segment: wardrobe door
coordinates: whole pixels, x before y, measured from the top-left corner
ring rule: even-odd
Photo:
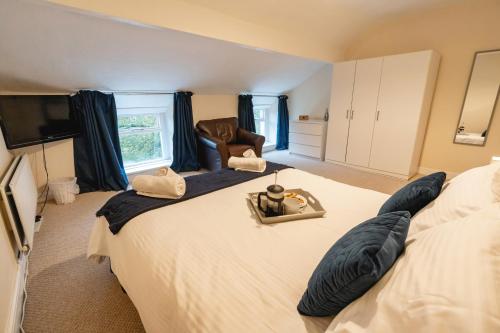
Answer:
[[[327,136],[327,145],[325,155],[326,159],[341,162],[345,162],[347,142],[349,127],[349,117],[351,108],[352,96],[356,64],[356,61],[347,61],[349,62],[335,63],[333,67],[333,75],[329,110],[330,114]]]
[[[424,99],[426,92],[427,79],[431,62],[432,52],[428,51],[384,57],[381,79],[377,114],[374,129],[370,162],[370,167],[375,169],[408,176],[409,175],[417,137],[417,133],[423,108]]]
[[[383,58],[375,58],[362,60],[358,60],[356,66],[352,105],[352,110],[350,116],[349,133],[348,137],[346,161],[347,163],[359,166],[368,167],[369,165],[370,153],[374,123],[377,109],[377,101],[378,97]]]

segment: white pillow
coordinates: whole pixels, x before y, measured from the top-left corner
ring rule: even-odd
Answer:
[[[438,198],[423,209],[413,217],[410,224],[409,235],[411,235],[442,223],[458,219],[464,217],[497,201],[496,197],[492,190],[494,179],[494,175],[499,172],[500,164],[492,164],[471,169],[457,176],[450,181]]]
[[[391,333],[438,332],[442,333],[473,332],[500,332],[500,305],[499,298],[500,276],[500,203],[489,206],[462,219],[445,223],[417,234],[408,239],[405,252],[380,281],[361,297],[352,303],[336,316],[326,332],[378,332]]]

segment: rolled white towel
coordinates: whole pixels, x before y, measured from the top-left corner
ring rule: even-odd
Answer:
[[[150,175],[139,175],[135,177],[132,182],[132,186],[138,195],[160,198],[176,199],[181,197],[185,194],[186,188],[185,179],[169,168],[161,168],[156,176]]]
[[[253,149],[248,149],[244,152],[243,153],[243,157],[248,158],[257,158],[257,157]]]
[[[242,157],[230,157],[228,161],[228,167],[240,171],[265,172],[266,166],[266,161],[261,158],[256,158],[248,157],[250,158]]]

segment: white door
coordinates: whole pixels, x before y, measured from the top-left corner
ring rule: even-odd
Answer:
[[[423,106],[427,78],[432,55],[431,51],[423,51],[414,53],[384,57],[378,103],[378,114],[374,129],[370,162],[371,168],[403,175],[410,175],[411,163],[416,142],[418,128]]]
[[[357,60],[351,112],[348,137],[346,161],[347,163],[359,166],[368,167],[369,163],[372,138],[376,112],[383,58],[381,57],[362,60]]]
[[[327,143],[325,155],[326,159],[341,162],[345,162],[347,142],[349,127],[349,116],[351,108],[352,96],[356,64],[356,61],[349,61],[347,62],[335,63],[333,67],[333,75],[329,110],[330,114],[327,137]]]

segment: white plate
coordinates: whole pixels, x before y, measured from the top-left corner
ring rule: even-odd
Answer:
[[[284,196],[286,201],[293,202],[300,208],[307,206],[307,199],[303,196],[295,192],[285,192]]]

